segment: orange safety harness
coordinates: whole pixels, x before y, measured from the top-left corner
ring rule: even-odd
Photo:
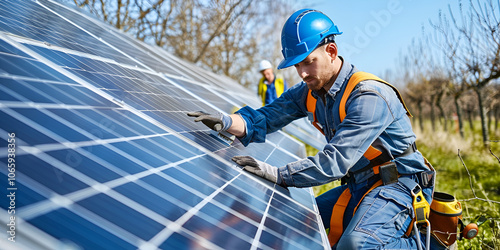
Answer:
[[[344,213],[351,197],[350,189],[345,189],[341,195],[333,208],[330,224],[330,230],[328,236],[331,246],[335,245],[340,238],[343,232],[343,221]],[[340,121],[342,122],[346,115],[346,110],[345,106],[349,96],[357,84],[362,81],[369,80],[375,80],[383,83],[393,88],[402,104],[406,110],[409,117],[412,117],[403,100],[401,95],[395,87],[374,75],[366,72],[355,72],[350,78],[345,89],[340,102],[339,111]],[[307,111],[313,113],[313,119],[312,124],[324,134],[324,133],[317,119],[315,111],[317,99],[311,95],[311,91],[310,89],[306,101]],[[370,162],[374,162],[383,152],[372,146],[370,146],[364,155]],[[356,207],[353,213],[354,214],[361,201],[368,193],[377,187],[382,185],[383,181],[379,180],[365,193]],[[381,164],[377,164],[372,167],[374,174],[379,174],[380,165],[381,166],[388,162],[385,161]]]

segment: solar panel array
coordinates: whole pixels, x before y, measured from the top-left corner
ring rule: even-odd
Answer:
[[[144,44],[70,7],[48,0],[1,0],[0,6],[0,221],[3,235],[0,239],[1,248],[10,249],[304,249],[322,249],[329,248],[311,189],[282,188],[243,171],[229,160],[234,155],[250,155],[278,167],[305,156],[304,145],[281,131],[269,135],[266,142],[243,147],[237,139],[230,146],[203,125],[186,116],[187,111],[230,112],[245,105],[257,107],[261,104],[256,95],[232,80],[209,72],[177,58],[158,48]]]

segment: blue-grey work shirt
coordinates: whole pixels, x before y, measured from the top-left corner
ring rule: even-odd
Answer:
[[[327,142],[323,150],[316,154],[279,168],[278,171],[287,186],[306,187],[321,185],[342,178],[349,172],[353,173],[368,165],[370,161],[363,156],[371,144],[382,146],[395,156],[402,154],[406,148],[415,142],[416,137],[412,130],[410,120],[404,107],[391,87],[378,81],[368,80],[360,82],[352,92],[346,103],[346,116],[341,123],[339,116],[339,107],[343,89],[351,76],[357,70],[353,65],[342,59],[343,65],[332,87],[321,98],[320,94],[312,90],[312,95],[317,99],[316,108],[317,119],[323,129]],[[245,146],[252,142],[264,142],[267,133],[275,132],[294,120],[308,116],[306,101],[308,90],[306,83],[302,82],[293,86],[272,103],[256,110],[247,106],[237,111],[246,122],[246,135],[239,139]],[[400,174],[412,174],[427,170],[423,156],[418,152],[394,160]],[[373,175],[373,171],[364,171],[354,178],[357,183],[365,180]]]

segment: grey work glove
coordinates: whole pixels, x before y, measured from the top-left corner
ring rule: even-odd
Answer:
[[[264,162],[257,160],[250,156],[235,156],[231,159],[239,165],[243,167],[243,169],[249,172],[258,176],[266,179],[281,186],[285,186],[281,177],[278,172],[279,169]]]
[[[199,122],[200,121],[208,127],[213,130],[218,132],[225,131],[231,127],[232,123],[232,119],[227,115],[221,113],[211,114],[201,111],[196,111],[194,112],[188,112],[187,115],[191,117],[196,117],[195,122]]]

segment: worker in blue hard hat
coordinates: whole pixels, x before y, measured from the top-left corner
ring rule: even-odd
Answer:
[[[417,149],[415,143],[416,138],[409,119],[411,115],[396,88],[374,75],[360,71],[340,55],[340,50],[335,41],[336,36],[342,34],[329,17],[317,10],[303,9],[291,15],[283,26],[281,37],[283,58],[277,69],[293,66],[303,81],[293,86],[272,103],[258,109],[247,106],[230,115],[199,112],[187,113],[216,131],[223,130],[236,135],[244,146],[252,142],[264,142],[267,135],[302,117],[309,117],[313,125],[323,133],[327,142],[324,148],[315,155],[277,167],[267,164],[258,156],[233,156],[233,160],[245,170],[284,187],[307,187],[320,185],[341,179],[342,185],[324,193],[316,198],[320,214],[325,228],[329,230],[328,237],[332,248],[343,249],[421,249],[423,241],[429,248],[430,235],[421,235],[417,228],[425,225],[434,187],[434,170]]]
[[[273,68],[271,63],[267,60],[262,60],[259,64],[259,71],[262,75],[262,77],[259,81],[258,86],[258,94],[262,101],[263,106],[270,103],[279,97],[282,93],[288,89],[286,80],[280,75],[274,74]]]

